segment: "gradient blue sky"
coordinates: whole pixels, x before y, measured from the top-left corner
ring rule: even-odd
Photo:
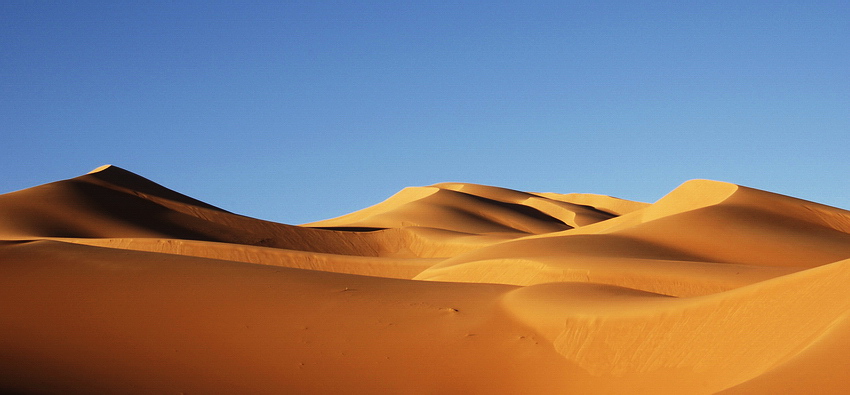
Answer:
[[[0,194],[78,175],[110,162],[191,196],[238,213],[286,223],[301,223],[337,216],[379,202],[404,187],[451,181],[480,183],[533,191],[597,193],[653,202],[687,179],[706,178],[732,182],[850,209],[850,2],[709,1],[705,2],[620,1],[490,2],[266,2],[59,2],[5,1],[0,4]]]

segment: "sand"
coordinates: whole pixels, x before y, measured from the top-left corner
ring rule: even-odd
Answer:
[[[850,323],[850,211],[737,185],[707,180],[690,180],[652,204],[593,194],[524,192],[483,185],[452,183],[406,188],[383,202],[348,215],[304,225],[286,225],[238,215],[184,195],[121,168],[106,165],[82,176],[0,195],[0,391],[23,393],[216,393],[593,394],[705,394],[846,393]]]

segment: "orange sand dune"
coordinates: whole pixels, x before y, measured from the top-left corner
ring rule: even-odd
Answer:
[[[717,181],[690,180],[653,204],[590,194],[533,193],[475,184],[447,183],[405,189],[381,203],[341,217],[299,226],[280,224],[234,214],[166,188],[116,166],[103,166],[83,176],[0,195],[0,391],[24,393],[341,393],[619,394],[624,393],[703,394],[845,393],[848,383],[840,369],[847,363],[850,332],[850,211]]]
[[[472,184],[445,183],[426,187],[408,187],[380,204],[338,218],[312,223],[306,226],[328,226],[403,227],[410,226],[427,227],[472,233],[513,233],[534,234],[554,232],[569,229],[612,218],[616,215],[590,205],[570,203],[565,198],[559,199],[501,188]]]

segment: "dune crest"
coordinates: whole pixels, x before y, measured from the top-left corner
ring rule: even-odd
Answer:
[[[579,193],[526,192],[492,186],[456,182],[406,188],[382,202],[347,215],[297,226],[242,216],[205,203],[114,165],[103,165],[81,176],[0,195],[0,391],[16,393],[469,393],[602,394],[617,393],[704,394],[843,393],[848,383],[839,369],[849,360],[844,351],[850,342],[850,211],[720,181],[689,180],[652,204],[599,195]]]
[[[368,208],[336,218],[303,225],[314,227],[402,227],[409,226],[428,227],[475,234],[488,233],[540,234],[570,229],[612,218],[616,215],[589,205],[581,205],[539,195],[502,188],[474,184],[452,183],[442,183],[426,187],[410,187],[405,189],[383,202]]]
[[[641,216],[643,222],[648,222],[660,218],[719,204],[733,195],[739,190],[739,186],[728,183],[706,180],[691,180],[684,183],[660,199],[654,204],[644,209]]]
[[[111,164],[105,164],[100,166],[99,166],[85,174],[91,174],[106,170],[110,168],[115,166]]]

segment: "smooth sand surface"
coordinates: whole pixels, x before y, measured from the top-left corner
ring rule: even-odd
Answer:
[[[75,178],[0,195],[0,391],[18,393],[167,393],[632,394],[707,394],[846,393],[850,335],[850,211],[727,183],[704,180],[690,180],[652,204],[593,194],[526,192],[475,184],[451,183],[406,188],[383,202],[348,215],[304,225],[287,225],[241,216],[184,195],[118,167],[107,165]]]

